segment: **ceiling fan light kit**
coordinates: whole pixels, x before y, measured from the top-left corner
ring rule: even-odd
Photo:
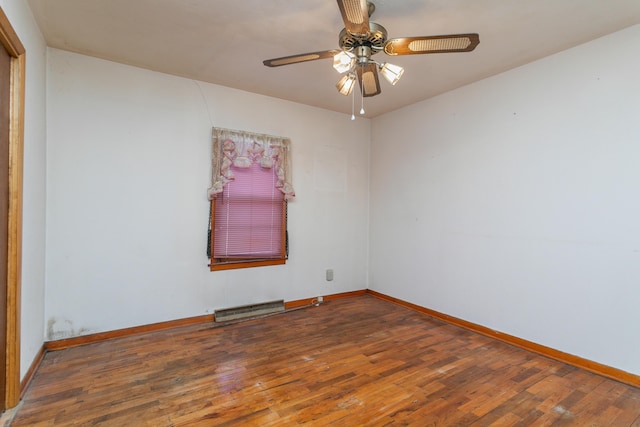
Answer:
[[[399,80],[403,74],[405,70],[401,67],[390,63],[384,63],[380,68],[380,72],[391,85],[395,85]]]
[[[356,76],[352,73],[348,73],[341,78],[336,85],[337,90],[343,95],[347,96],[351,94],[355,85],[356,81]]]
[[[479,35],[474,33],[387,39],[387,31],[383,26],[369,20],[375,9],[375,5],[365,0],[336,0],[345,25],[339,34],[339,50],[332,50],[300,54],[262,61],[265,66],[275,67],[320,59],[333,58],[333,68],[340,73],[347,73],[335,84],[339,93],[346,96],[351,95],[357,77],[363,98],[378,95],[381,91],[378,76],[378,71],[390,84],[395,85],[403,75],[405,69],[393,64],[376,62],[370,58],[381,51],[390,56],[439,53],[470,52],[479,44]],[[360,113],[364,113],[363,107]]]
[[[343,73],[352,70],[356,62],[356,56],[352,53],[348,51],[341,51],[334,56],[333,65],[334,69],[340,73]]]

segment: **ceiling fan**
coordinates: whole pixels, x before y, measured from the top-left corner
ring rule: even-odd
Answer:
[[[420,54],[463,52],[471,52],[479,43],[479,35],[474,33],[462,34],[410,37],[387,39],[387,31],[383,26],[369,20],[375,9],[375,5],[365,0],[337,0],[345,26],[339,34],[339,49],[306,53],[271,59],[263,61],[264,66],[274,67],[328,58],[333,58],[335,69],[341,73],[346,73],[335,86],[342,95],[351,95],[357,77],[363,97],[370,97],[381,93],[377,70],[394,86],[404,72],[403,68],[393,64],[377,62],[370,58],[381,51],[390,56]]]

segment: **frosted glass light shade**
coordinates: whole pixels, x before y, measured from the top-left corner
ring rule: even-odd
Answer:
[[[347,96],[351,94],[355,85],[356,77],[354,73],[349,73],[341,78],[336,85],[337,90],[343,95]]]
[[[343,73],[348,71],[352,69],[355,64],[356,59],[356,55],[346,51],[342,51],[334,56],[333,66],[339,73]]]
[[[384,76],[387,81],[393,85],[397,83],[403,74],[405,70],[401,67],[390,63],[385,63],[380,69],[380,73]]]

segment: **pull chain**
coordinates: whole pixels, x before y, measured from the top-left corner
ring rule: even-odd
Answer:
[[[352,111],[351,120],[353,121],[355,120],[355,116],[354,112],[355,110],[355,91],[352,91]]]
[[[365,114],[364,105],[364,65],[362,65],[361,80],[361,107],[360,114],[363,115]]]

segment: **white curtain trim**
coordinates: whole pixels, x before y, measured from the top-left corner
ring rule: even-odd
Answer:
[[[233,180],[234,176],[231,167],[248,167],[257,162],[262,168],[275,168],[277,179],[276,188],[284,194],[285,200],[294,200],[295,192],[292,185],[291,160],[291,143],[288,138],[214,127],[212,131],[212,176],[211,185],[208,191],[208,199],[212,200],[218,194],[222,193],[226,183]]]

